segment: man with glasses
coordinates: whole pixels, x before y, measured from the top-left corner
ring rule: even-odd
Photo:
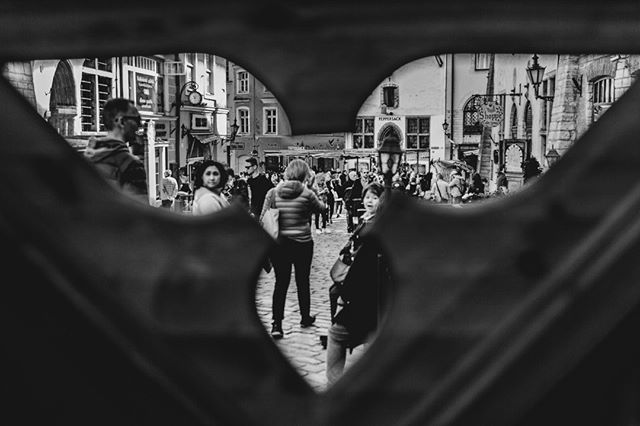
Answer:
[[[247,181],[250,191],[250,205],[251,213],[254,217],[259,218],[261,214],[266,194],[273,186],[272,182],[260,171],[256,157],[251,157],[246,160],[246,169],[249,177],[248,177]]]
[[[108,101],[103,105],[102,117],[107,133],[105,137],[91,140],[84,154],[106,179],[124,192],[148,204],[148,194],[146,173],[143,162],[136,156],[132,154],[128,144],[134,143],[138,132],[141,126],[141,116],[132,101],[122,98],[116,98]]]

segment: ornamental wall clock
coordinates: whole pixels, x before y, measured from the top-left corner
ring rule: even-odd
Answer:
[[[188,94],[188,100],[190,104],[195,105],[200,105],[202,102],[202,94],[201,94],[197,91],[193,91]]]

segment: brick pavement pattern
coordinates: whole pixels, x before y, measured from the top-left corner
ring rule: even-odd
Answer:
[[[320,335],[326,335],[330,325],[329,290],[331,283],[329,272],[340,250],[346,243],[349,237],[344,211],[340,218],[333,218],[333,224],[326,224],[332,233],[316,234],[314,221],[312,225],[314,249],[310,278],[311,304],[311,315],[317,314],[316,322],[313,327],[303,328],[299,325],[300,319],[295,282],[293,271],[285,305],[285,316],[283,323],[284,338],[274,341],[284,355],[317,392],[326,388],[325,362],[326,352],[320,342]],[[274,272],[267,273],[263,270],[259,278],[256,291],[256,304],[257,312],[267,332],[271,330],[271,313],[272,297],[275,280]],[[359,346],[347,359],[346,369],[360,356],[362,351]]]

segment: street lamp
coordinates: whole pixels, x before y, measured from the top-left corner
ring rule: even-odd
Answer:
[[[449,123],[445,120],[442,124],[442,126],[444,133],[445,136],[449,137],[450,133],[448,133],[449,125]]]
[[[198,84],[193,81],[187,81],[180,89],[177,94],[175,102],[176,106],[176,117],[175,140],[175,147],[176,179],[179,180],[180,162],[180,145],[183,134],[181,122],[181,116],[182,98],[186,89],[190,92],[196,92],[198,88]],[[179,81],[179,76],[176,76],[176,80]]]
[[[554,164],[556,163],[560,156],[560,154],[552,146],[551,148],[545,155],[548,167],[550,167]]]
[[[553,100],[553,96],[549,96],[539,95],[539,88],[543,80],[546,67],[541,66],[538,62],[538,56],[534,53],[532,57],[533,62],[529,63],[526,69],[527,75],[530,82],[533,86],[536,99]]]
[[[401,158],[403,152],[400,146],[400,143],[397,137],[393,136],[387,136],[378,150],[378,157],[379,167],[384,177],[385,190],[390,190],[391,186],[391,180],[397,171]]]

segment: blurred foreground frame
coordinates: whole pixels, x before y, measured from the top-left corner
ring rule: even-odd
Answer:
[[[188,218],[129,203],[107,185],[35,112],[5,80],[0,82],[2,143],[0,230],[3,245],[2,350],[3,417],[12,424],[119,425],[528,425],[551,424],[625,425],[638,423],[639,401],[640,255],[640,89],[636,84],[534,185],[502,201],[445,213],[396,196],[377,223],[374,235],[389,252],[397,283],[396,299],[375,343],[341,381],[321,395],[315,394],[275,347],[258,320],[253,301],[256,280],[270,240],[250,218],[234,208],[211,217]],[[403,63],[432,54],[464,52],[640,53],[640,6],[635,2],[451,2],[371,1],[355,5],[332,1],[300,2],[233,1],[162,5],[146,1],[122,5],[66,0],[50,11],[33,1],[5,1],[0,19],[0,61],[184,51],[210,52],[244,65],[271,89],[288,113],[294,134],[348,131],[362,102],[379,81]]]

